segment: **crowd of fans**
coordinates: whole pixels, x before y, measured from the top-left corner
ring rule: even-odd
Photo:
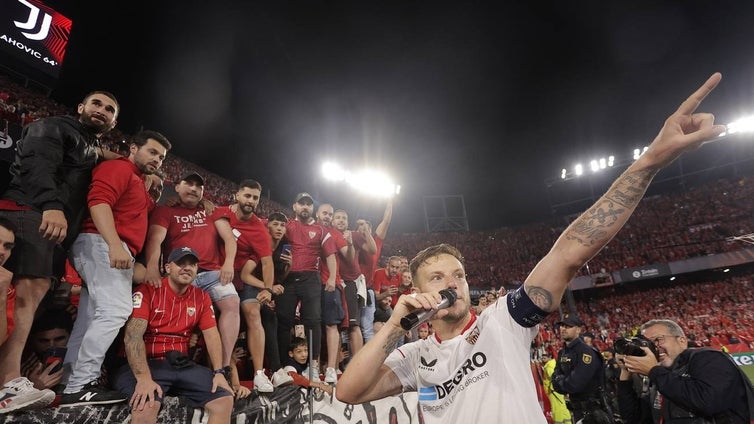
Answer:
[[[656,263],[664,263],[741,249],[742,241],[727,241],[728,237],[754,233],[754,182],[749,176],[733,179],[721,179],[678,193],[671,193],[649,197],[643,200],[618,237],[610,243],[582,270],[582,274],[593,274],[603,269],[609,272]],[[399,254],[411,257],[425,246],[445,242],[461,247],[464,254],[469,279],[475,286],[492,287],[518,285],[524,281],[528,273],[547,252],[557,238],[575,216],[567,216],[521,226],[502,228],[484,232],[418,233],[391,237],[382,250],[384,255]]]
[[[663,263],[741,249],[742,243],[729,241],[728,237],[754,233],[754,185],[748,176],[718,180],[683,191],[649,197],[643,200],[619,236],[589,262],[588,274],[603,269],[610,271],[656,263]],[[576,301],[576,309],[585,320],[585,329],[594,334],[594,345],[601,350],[610,350],[615,339],[635,335],[642,323],[652,318],[661,317],[677,321],[695,345],[718,347],[742,343],[754,350],[754,314],[751,275],[715,281],[650,288],[639,286],[610,286],[596,290],[590,299]],[[486,231],[391,235],[382,246],[383,258],[394,256],[411,257],[430,244],[448,243],[456,246],[464,253],[468,281],[472,286],[487,287],[516,286],[522,283],[529,272],[546,253],[574,216],[565,216],[547,221]],[[0,119],[23,125],[46,116],[73,112],[42,95],[35,94],[0,75]],[[235,183],[174,155],[169,155],[162,165],[166,183],[178,183],[184,174],[200,172],[206,181],[204,197],[219,205],[228,205],[237,189]],[[560,318],[554,313],[541,327],[537,345],[533,349],[534,358],[547,351],[553,357],[561,346],[554,323]],[[290,216],[290,209],[270,199],[262,198],[256,213],[263,217],[282,210]],[[41,387],[53,387],[58,381],[39,382],[40,368],[34,360],[24,367],[24,374]],[[126,135],[115,130],[102,140],[111,151],[123,151]],[[481,313],[485,306],[494,303],[504,292],[491,290],[483,294],[474,312]],[[55,330],[47,327],[40,327],[39,332]],[[66,304],[69,314],[76,309]],[[412,337],[427,337],[423,333]]]
[[[594,334],[594,346],[603,351],[613,348],[614,339],[635,336],[641,324],[658,317],[677,321],[695,347],[711,347],[720,348],[725,345],[742,343],[754,349],[754,310],[750,307],[754,301],[752,275],[734,276],[716,281],[684,282],[673,285],[664,283],[660,286],[647,287],[637,284],[635,288],[628,285],[597,289],[589,299],[576,301],[576,310],[583,321],[586,332]],[[560,342],[556,336],[555,324],[560,318],[555,314],[543,323],[540,330],[543,351],[557,352]]]

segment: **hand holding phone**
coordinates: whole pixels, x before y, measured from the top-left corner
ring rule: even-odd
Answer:
[[[48,373],[50,374],[54,374],[60,371],[62,368],[64,358],[67,352],[67,348],[63,347],[53,347],[55,348],[50,348],[44,351],[42,355],[42,363],[45,368],[54,362],[59,361],[57,365]]]

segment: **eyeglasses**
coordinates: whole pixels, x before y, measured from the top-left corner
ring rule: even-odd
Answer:
[[[677,338],[682,336],[665,335],[662,335],[650,340],[654,345],[659,346],[664,345],[664,344],[666,337],[673,337]]]

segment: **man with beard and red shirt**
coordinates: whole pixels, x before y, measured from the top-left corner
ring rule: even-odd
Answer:
[[[86,213],[86,198],[91,180],[91,172],[98,160],[116,158],[117,154],[101,149],[99,138],[115,127],[120,107],[113,94],[103,91],[95,91],[86,95],[77,108],[78,117],[62,116],[43,118],[26,126],[17,144],[15,158],[10,168],[11,180],[0,201],[0,216],[7,218],[18,228],[16,252],[6,267],[14,274],[13,284],[18,300],[15,315],[15,330],[0,348],[0,383],[5,383],[0,390],[0,398],[17,399],[0,404],[0,413],[47,406],[54,398],[54,392],[47,390],[37,391],[26,378],[21,377],[21,358],[37,307],[50,288],[51,282],[63,274],[53,264],[64,264],[65,251],[77,236],[80,223]]]
[[[376,246],[372,235],[365,229],[353,232],[348,229],[348,213],[342,209],[336,209],[333,216],[333,227],[342,234],[348,245],[348,249],[355,249],[354,256],[350,258],[345,256],[340,258],[338,269],[343,282],[346,308],[348,321],[347,325],[352,356],[356,354],[363,345],[363,337],[360,325],[361,310],[365,300],[365,292],[359,294],[358,287],[360,281],[365,291],[366,285],[358,261],[359,253],[366,252],[373,255],[376,251]]]
[[[375,243],[376,250],[372,255],[365,251],[359,252],[359,265],[366,282],[367,292],[366,303],[361,313],[361,327],[365,343],[368,342],[374,335],[373,323],[375,310],[377,305],[373,283],[374,274],[381,252],[383,242],[386,238],[389,227],[391,222],[393,209],[393,199],[389,198],[384,212],[382,221],[378,225],[373,235]],[[366,234],[372,234],[372,225],[368,220],[362,219],[357,219],[357,230]]]
[[[223,374],[220,336],[217,329],[211,301],[207,293],[191,285],[197,274],[199,260],[197,252],[189,247],[179,247],[169,254],[166,266],[169,275],[163,279],[159,288],[149,284],[140,285],[132,295],[133,312],[125,330],[125,350],[128,361],[116,374],[115,385],[130,397],[131,417],[133,423],[156,423],[164,395],[183,395],[192,407],[202,407],[209,413],[208,424],[230,423],[233,405],[233,393]],[[206,342],[207,352],[214,371],[190,361],[187,356],[190,335],[195,327],[199,327]]]
[[[334,210],[331,204],[324,203],[319,206],[316,213],[317,223],[325,227],[337,250],[336,255],[336,266],[335,285],[331,286],[325,284],[322,288],[322,319],[325,326],[325,334],[327,353],[327,367],[325,373],[325,383],[335,383],[337,379],[337,361],[340,343],[340,326],[346,317],[344,291],[340,271],[343,260],[354,260],[355,252],[352,242],[349,246],[342,233],[332,227],[332,222]],[[330,275],[329,270],[323,267],[320,271],[321,280],[327,281]],[[313,377],[318,380],[318,374]]]
[[[274,266],[272,258],[272,241],[267,227],[254,213],[259,203],[262,189],[261,184],[254,180],[248,179],[241,182],[235,196],[236,204],[229,207],[219,208],[217,213],[228,219],[238,247],[234,261],[234,268],[238,273],[235,282],[239,291],[241,307],[247,328],[246,335],[254,373],[254,386],[260,393],[269,393],[273,391],[273,386],[264,370],[265,334],[261,318],[261,306],[271,300],[274,277]],[[256,269],[257,263],[261,265],[261,280],[253,276],[252,272]]]
[[[208,213],[203,202],[204,180],[198,173],[192,172],[184,176],[175,188],[178,195],[178,204],[174,206],[158,206],[150,216],[150,224],[145,253],[147,265],[145,281],[157,287],[161,284],[160,261],[161,252],[167,253],[180,246],[188,246],[198,252],[200,257],[199,270],[194,285],[207,292],[220,312],[218,322],[223,348],[223,367],[229,367],[233,350],[238,336],[240,324],[239,297],[232,283],[234,274],[233,263],[236,251],[236,243],[232,233],[228,217],[223,217],[215,211]],[[221,255],[220,244],[228,255]]]
[[[400,294],[401,276],[401,259],[397,256],[391,256],[388,260],[387,267],[375,270],[373,285],[375,291],[375,295],[378,302],[386,297],[392,297],[391,306],[394,307]]]
[[[321,301],[322,283],[320,279],[320,256],[324,257],[330,275],[325,283],[327,287],[335,287],[335,280],[337,271],[335,254],[336,249],[326,229],[315,223],[312,216],[314,201],[312,196],[307,193],[300,193],[296,196],[293,207],[296,217],[286,224],[286,238],[291,247],[292,264],[291,269],[283,284],[285,292],[276,298],[276,311],[278,319],[278,340],[281,363],[285,363],[291,339],[291,329],[293,328],[297,303],[301,301],[301,317],[307,333],[311,332],[312,354],[312,374],[319,377],[319,353],[321,346],[321,326],[322,318]]]
[[[77,317],[73,329],[64,363],[67,385],[61,400],[61,406],[120,402],[126,400],[122,394],[99,387],[97,382],[106,353],[132,311],[131,294],[134,257],[142,250],[147,232],[149,210],[153,203],[146,189],[143,175],[152,173],[159,169],[171,145],[165,136],[155,131],[141,131],[131,138],[129,157],[104,162],[93,170],[88,199],[90,216],[83,221],[81,231],[71,249],[74,267],[87,285],[82,289]]]

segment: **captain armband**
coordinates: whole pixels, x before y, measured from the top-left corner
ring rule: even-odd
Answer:
[[[519,288],[506,296],[506,300],[510,315],[520,325],[527,328],[534,327],[545,319],[550,314],[537,306],[533,302],[525,291],[523,283]]]

